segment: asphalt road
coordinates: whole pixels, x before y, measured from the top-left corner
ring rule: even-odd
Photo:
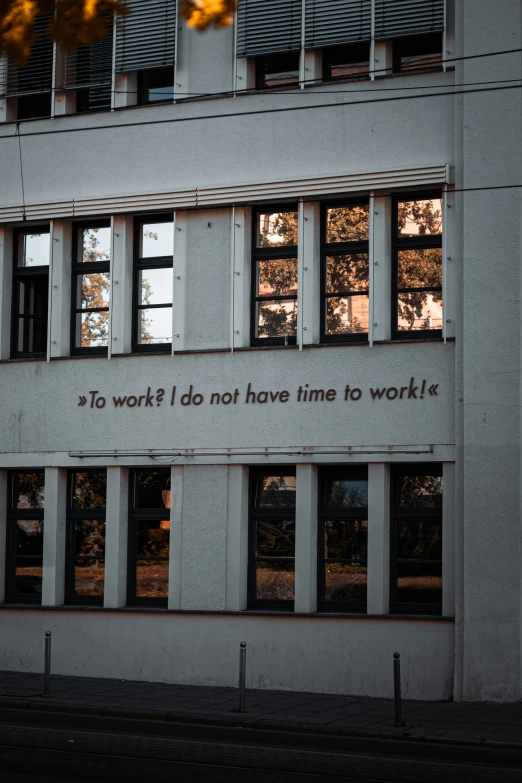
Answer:
[[[104,783],[164,783],[324,783],[343,780],[352,783],[464,783],[522,783],[522,752],[515,750],[393,740],[377,740],[183,724],[154,721],[143,721],[18,710],[0,710],[0,782],[5,783]]]

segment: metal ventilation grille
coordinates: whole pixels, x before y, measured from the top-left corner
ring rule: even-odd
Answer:
[[[113,30],[111,26],[106,38],[87,46],[79,46],[75,52],[62,54],[59,72],[57,76],[57,87],[64,89],[74,89],[83,93],[81,104],[77,106],[77,111],[87,110],[106,109],[111,107],[113,44]]]
[[[444,27],[444,0],[375,0],[375,38],[379,39],[434,32],[443,31]]]
[[[142,70],[174,65],[175,53],[176,21],[176,0],[149,0],[145,3],[141,0],[126,0],[126,5],[130,13],[127,17],[119,17],[116,24],[116,72]]]
[[[239,4],[237,16],[237,57],[243,57],[269,53],[276,53],[301,49],[302,0],[239,0]]]
[[[310,48],[328,46],[345,43],[361,41],[369,41],[371,37],[371,0],[306,0],[305,11],[305,47]]]
[[[14,63],[8,60],[0,73],[0,93],[4,96],[14,96],[26,94],[48,92],[52,90],[53,50],[53,44],[48,36],[47,28],[52,15],[37,17],[34,23],[34,30],[38,38],[33,45],[28,63],[23,67],[19,67]]]

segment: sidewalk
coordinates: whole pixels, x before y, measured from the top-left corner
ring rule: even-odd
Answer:
[[[0,708],[40,710],[140,719],[272,729],[276,730],[378,738],[394,738],[498,747],[522,748],[522,703],[463,703],[403,701],[404,727],[394,728],[394,706],[391,700],[357,697],[272,691],[246,690],[246,713],[238,714],[238,691],[233,688],[178,685],[52,675],[51,695],[43,697],[43,676],[35,674],[0,672]]]

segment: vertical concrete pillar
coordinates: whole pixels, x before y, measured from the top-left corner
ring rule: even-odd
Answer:
[[[11,348],[10,342],[11,338],[11,316],[12,282],[13,246],[13,233],[11,228],[3,225],[0,229],[0,359],[2,360],[10,358]]]
[[[236,207],[234,221],[235,225],[234,244],[234,264],[233,273],[234,299],[233,303],[234,313],[233,321],[234,347],[248,347],[250,343],[250,327],[251,265],[252,209],[247,207]]]
[[[105,563],[104,598],[104,608],[118,608],[126,605],[128,528],[129,472],[127,468],[115,467],[107,467],[107,476]]]
[[[370,261],[373,267],[373,285],[370,294],[373,306],[370,310],[373,314],[373,341],[391,340],[391,302],[390,291],[391,269],[391,246],[390,242],[392,206],[390,197],[374,197],[373,202],[373,213],[370,217],[370,224],[373,242],[371,244],[373,251]]]
[[[55,606],[64,604],[65,578],[66,507],[67,477],[65,470],[57,468],[45,468],[45,495],[43,561],[42,606]]]
[[[7,471],[0,469],[0,604],[5,602],[6,558],[7,554],[6,545],[7,521],[6,519],[7,509],[7,494],[8,490],[7,475]]]
[[[317,609],[317,552],[318,484],[318,471],[317,466],[306,464],[296,466],[296,517],[295,564],[295,600],[294,609],[296,613],[314,613]]]
[[[455,463],[443,463],[443,502],[442,557],[442,589],[443,593],[442,610],[444,616],[455,617],[455,611]]]
[[[302,305],[303,345],[320,343],[320,309],[321,305],[320,298],[320,202],[304,202],[303,207],[304,218],[303,225],[303,240],[301,245],[303,254],[302,277],[299,283],[302,287]]]
[[[136,72],[128,73],[115,73],[115,80],[114,108],[122,108],[138,104],[138,88],[137,86],[138,76]]]
[[[182,560],[183,507],[183,482],[184,470],[183,466],[172,466],[171,471],[171,497],[170,520],[169,559],[168,609],[181,609]]]
[[[187,264],[187,250],[189,223],[189,213],[185,211],[176,211],[174,219],[174,245],[173,268],[174,277],[173,284],[173,323],[172,348],[173,352],[184,350],[185,346],[185,315]]]
[[[111,316],[112,332],[112,355],[130,353],[132,349],[132,304],[133,260],[132,250],[133,242],[133,217],[121,216],[114,216],[114,225],[112,272],[113,277],[112,286]]]
[[[52,258],[52,277],[50,289],[51,300],[50,311],[50,333],[51,357],[61,357],[70,355],[71,313],[71,275],[72,253],[72,223],[68,221],[61,221],[55,220],[52,224],[51,248]]]
[[[228,468],[228,499],[226,561],[225,611],[241,611],[247,608],[248,535],[248,490],[249,476],[247,466],[233,465]]]
[[[390,545],[390,465],[383,463],[369,463],[368,468],[368,569],[367,610],[368,614],[380,615],[389,613]]]

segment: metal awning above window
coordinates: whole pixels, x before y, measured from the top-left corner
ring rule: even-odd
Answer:
[[[125,5],[130,11],[129,15],[119,17],[116,23],[116,39],[115,68],[116,72],[133,71],[173,66],[175,57],[176,21],[176,0],[127,0]]]
[[[302,34],[302,0],[239,0],[237,16],[237,57],[243,57],[273,53],[278,53],[300,49]]]
[[[381,39],[412,35],[424,33],[442,32],[444,28],[444,0],[375,0],[375,39]]]
[[[0,70],[0,96],[3,97],[50,92],[52,88],[53,54],[53,44],[48,35],[48,25],[53,15],[43,15],[35,19],[34,26],[34,31],[37,36],[37,40],[33,45],[29,59],[25,66],[19,67],[9,60],[5,61],[3,66]]]
[[[338,44],[362,41],[369,41],[371,37],[371,0],[305,0],[305,47],[309,48],[329,46]]]

